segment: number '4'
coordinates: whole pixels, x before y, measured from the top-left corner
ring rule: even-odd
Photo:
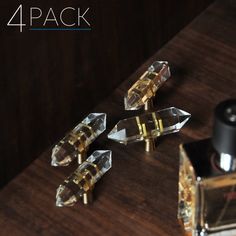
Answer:
[[[25,24],[23,24],[23,14],[22,3],[17,9],[7,24],[7,26],[16,26],[20,27],[20,32],[22,32],[23,26],[27,25]],[[11,23],[12,21],[16,16],[19,11],[19,15],[20,19],[19,23]]]

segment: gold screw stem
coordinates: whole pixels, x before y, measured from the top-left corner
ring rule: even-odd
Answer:
[[[91,204],[93,201],[93,195],[92,190],[91,190],[87,191],[87,192],[83,194],[83,198],[82,201],[83,199],[83,204],[86,205]]]
[[[151,152],[155,150],[155,140],[151,138],[147,138],[146,140],[145,138],[145,151],[147,152]]]
[[[153,99],[152,98],[148,100],[147,100],[144,105],[144,109],[145,111],[149,111],[152,110],[153,106]]]
[[[87,151],[84,151],[78,154],[78,164],[81,165],[85,160],[87,156]]]

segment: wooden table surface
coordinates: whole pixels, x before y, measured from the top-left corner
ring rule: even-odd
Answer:
[[[185,142],[210,136],[212,124],[212,112],[217,103],[228,98],[236,97],[236,52],[235,48],[236,36],[236,1],[222,0],[214,3],[203,13],[144,64],[103,102],[95,108],[92,112],[106,112],[108,116],[108,129],[90,148],[89,153],[96,149],[111,149],[113,153],[113,167],[97,184],[94,191],[95,201],[91,206],[85,206],[81,203],[69,208],[56,208],[55,203],[55,193],[58,186],[76,167],[76,162],[69,167],[57,168],[50,166],[50,149],[44,153],[0,192],[0,235],[85,235],[133,235],[137,236],[145,235],[174,236],[183,234],[176,218],[177,212],[178,170],[178,146],[181,142]],[[159,140],[157,150],[151,154],[144,153],[144,143],[137,143],[126,146],[116,143],[106,138],[107,132],[121,119],[138,113],[124,111],[123,104],[123,95],[129,87],[144,71],[154,60],[168,60],[171,66],[173,75],[159,91],[156,97],[156,109],[175,106],[191,113],[192,117],[190,122],[177,134],[166,136]]]

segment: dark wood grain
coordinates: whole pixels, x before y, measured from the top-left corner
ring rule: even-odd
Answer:
[[[89,153],[96,149],[111,149],[113,153],[113,167],[95,187],[95,201],[90,207],[85,207],[80,203],[72,208],[56,208],[55,203],[55,191],[57,187],[70,172],[76,168],[76,164],[66,168],[56,168],[50,167],[50,149],[44,153],[0,192],[0,235],[115,235],[119,236],[130,235],[148,235],[167,236],[182,235],[182,231],[176,219],[177,209],[178,157],[178,145],[183,142],[207,137],[211,135],[212,113],[214,108],[217,103],[227,98],[236,97],[236,51],[235,47],[236,33],[233,29],[236,22],[236,1],[218,1],[209,7],[206,11],[183,30],[143,65],[110,96],[93,110],[97,112],[106,112],[108,116],[108,129],[91,147]],[[151,154],[145,154],[142,142],[125,146],[106,139],[107,133],[119,119],[133,115],[133,112],[123,112],[123,96],[128,87],[139,77],[152,60],[163,59],[170,61],[173,76],[158,93],[156,100],[157,108],[173,106],[186,110],[192,114],[192,119],[179,134],[166,136],[159,140],[159,144],[157,150]]]
[[[34,2],[23,0],[0,1],[0,23],[1,29],[0,36],[1,63],[0,96],[1,114],[0,118],[2,139],[0,149],[0,187],[8,181],[30,163],[47,147],[52,144],[97,104],[108,95],[141,64],[205,8],[213,0],[183,0],[179,1],[161,0],[138,1],[134,0],[105,0],[101,1],[91,0],[72,0],[68,1],[58,0],[38,0]],[[42,8],[44,18],[51,6],[58,16],[62,8],[69,6],[84,8],[90,7],[90,21],[92,30],[88,32],[32,32],[24,28],[21,34],[18,27],[7,27],[6,24],[21,2],[23,6],[23,19],[28,25],[29,7],[34,6]]]

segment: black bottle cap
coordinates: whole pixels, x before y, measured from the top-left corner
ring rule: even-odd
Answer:
[[[227,100],[220,103],[215,109],[215,114],[213,130],[212,144],[218,153],[223,153],[231,155],[236,157],[236,99],[230,99],[232,100]]]

